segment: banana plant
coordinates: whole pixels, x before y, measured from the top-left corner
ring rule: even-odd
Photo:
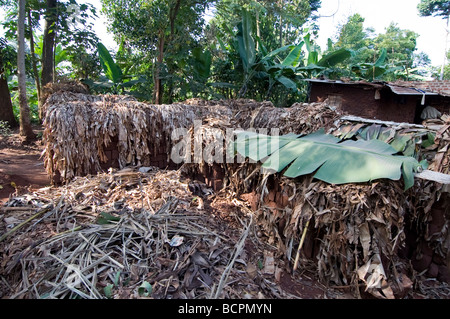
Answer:
[[[298,79],[301,79],[315,77],[322,72],[331,68],[351,57],[352,51],[344,48],[333,51],[324,56],[320,56],[320,52],[310,39],[311,35],[307,33],[299,44],[292,49],[287,57],[279,64],[274,65],[269,68],[269,73],[279,81],[283,83],[286,87],[295,86]],[[302,51],[303,47],[305,48],[304,52]]]
[[[345,60],[351,56],[351,51],[347,49],[340,49],[321,57],[317,48],[310,39],[311,35],[308,32],[298,44],[292,44],[281,47],[271,52],[268,52],[261,40],[256,36],[256,40],[252,37],[251,22],[251,14],[243,8],[242,15],[242,20],[238,27],[238,31],[236,36],[238,52],[241,59],[244,73],[244,81],[239,93],[241,97],[245,95],[249,83],[254,79],[256,75],[268,79],[269,85],[267,96],[269,96],[273,86],[276,84],[280,84],[293,92],[298,92],[298,80],[303,78],[310,77]],[[219,37],[219,44],[223,51],[227,49]],[[289,52],[285,58],[281,60],[280,55],[288,50]],[[258,43],[258,51],[256,48],[256,43]],[[305,46],[306,53],[302,51]]]
[[[140,76],[129,75],[125,75],[120,67],[114,60],[108,50],[103,44],[99,42],[97,46],[100,62],[105,74],[106,78],[101,78],[100,81],[94,81],[90,79],[86,79],[81,81],[88,85],[95,90],[107,90],[111,91],[116,94],[123,93],[134,95],[134,92],[128,92],[124,89],[133,87],[133,85],[147,82],[144,78]]]
[[[342,140],[330,134],[325,134],[324,129],[320,130],[305,136],[291,134],[279,136],[271,136],[245,131],[237,131],[234,143],[230,148],[234,154],[239,154],[252,160],[263,162],[262,166],[263,172],[270,173],[283,172],[284,176],[294,178],[303,175],[314,173],[313,177],[328,183],[338,184],[368,182],[385,178],[398,181],[403,175],[405,191],[414,185],[414,173],[426,168],[423,162],[419,163],[415,158],[407,156],[396,156],[397,150],[390,145],[377,139],[369,140]]]
[[[310,78],[315,77],[327,69],[335,67],[339,63],[343,62],[352,56],[352,51],[348,49],[344,48],[339,49],[331,52],[321,57],[320,52],[317,47],[313,43],[310,38],[312,36],[308,32],[303,38],[305,45],[306,50],[303,61],[303,66],[298,66],[296,69],[296,74],[301,77],[306,78]]]
[[[387,52],[386,48],[382,48],[379,55],[378,59],[373,63],[361,63],[351,66],[351,70],[359,77],[369,81],[372,81],[378,78],[384,74],[388,72],[393,72],[402,68],[398,67],[390,67],[387,65],[385,63],[387,56]]]
[[[116,85],[118,85],[123,82],[123,73],[121,69],[118,64],[116,64],[106,47],[101,43],[99,41],[98,46],[98,51],[101,65],[108,79],[114,83]]]
[[[210,51],[208,50],[203,51],[202,48],[199,47],[192,50],[193,62],[194,60],[193,66],[194,78],[201,83],[205,84],[211,73],[212,56]]]
[[[295,45],[287,45],[270,52],[267,51],[261,41],[257,38],[258,45],[260,52],[257,52],[255,40],[251,35],[251,18],[250,14],[247,10],[243,9],[242,14],[242,21],[238,25],[238,31],[236,38],[238,45],[238,51],[242,62],[244,73],[244,79],[243,84],[239,92],[239,96],[244,96],[246,92],[249,82],[254,78],[256,74],[262,75],[268,77],[270,81],[277,81],[291,89],[296,89],[296,84],[284,76],[272,77],[276,72],[269,72],[268,68],[275,64],[272,60],[277,55],[290,49],[295,49]]]

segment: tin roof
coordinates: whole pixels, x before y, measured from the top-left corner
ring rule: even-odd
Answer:
[[[394,93],[398,95],[427,95],[425,96],[434,95],[439,95],[438,93],[430,92],[432,91],[427,91],[420,89],[412,87],[407,87],[389,84],[386,84],[391,90]]]
[[[306,81],[310,82],[332,84],[360,86],[362,85],[372,87],[376,89],[381,89],[387,86],[394,94],[401,95],[406,95],[429,96],[433,95],[434,96],[441,94],[430,90],[416,87],[412,85],[408,85],[408,82],[402,83],[400,85],[396,83],[380,82],[355,81],[336,80],[321,79],[306,79]]]

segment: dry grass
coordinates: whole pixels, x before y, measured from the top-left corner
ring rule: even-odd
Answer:
[[[199,204],[207,201],[212,192],[206,186],[195,181],[183,180],[177,171],[161,171],[156,168],[146,173],[128,169],[87,177],[76,178],[66,186],[46,188],[34,193],[13,198],[3,209],[5,216],[0,225],[2,230],[11,229],[13,225],[23,223],[0,242],[0,252],[2,256],[0,288],[4,297],[13,298],[159,298],[233,298],[288,297],[289,295],[266,279],[265,290],[247,275],[247,265],[256,265],[258,250],[252,255],[242,247],[251,243],[251,216],[245,206],[230,205],[230,211],[227,216],[233,223],[223,221],[219,216],[224,212],[215,210],[212,206],[205,207]],[[153,288],[148,297],[139,288],[146,282]],[[193,195],[189,189],[203,189],[203,194]],[[37,217],[35,211],[41,212]]]

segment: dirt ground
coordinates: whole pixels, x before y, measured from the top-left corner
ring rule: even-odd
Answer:
[[[40,158],[42,148],[40,139],[29,145],[22,144],[18,135],[18,128],[7,136],[0,136],[0,206],[10,199],[8,198],[12,195],[47,186],[51,183],[45,171],[43,162]],[[42,131],[42,127],[35,127],[34,130],[40,137]]]
[[[50,181],[45,171],[42,159],[40,157],[42,150],[42,144],[40,139],[29,145],[23,145],[20,141],[17,129],[7,136],[0,136],[0,208],[12,196],[18,195],[50,185]],[[327,287],[319,282],[313,272],[307,271],[292,273],[290,269],[284,269],[278,279],[278,285],[293,298],[306,299],[355,299],[356,297],[351,291],[350,287],[342,287],[338,289]],[[424,299],[431,298],[435,300],[436,296],[427,296],[422,293],[415,293],[413,292],[409,294],[408,299]],[[35,132],[41,137],[42,127],[36,127]],[[372,298],[361,289],[362,297]],[[442,296],[442,299],[447,299],[449,296]],[[8,296],[0,296],[0,298],[8,298]]]

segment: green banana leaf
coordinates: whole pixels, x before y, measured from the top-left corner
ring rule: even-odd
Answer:
[[[380,55],[380,56],[377,60],[374,65],[377,67],[382,67],[386,59],[387,55],[387,50],[386,48],[382,48]]]
[[[205,81],[209,78],[211,71],[212,56],[210,51],[208,50],[203,51],[202,48],[198,47],[192,50],[192,53],[194,60],[193,68],[195,73],[197,77],[204,81]]]
[[[281,75],[282,76],[276,77],[276,81],[277,81],[283,85],[288,89],[293,91],[294,92],[298,91],[298,89],[297,85],[294,81],[290,79],[285,76]]]
[[[399,129],[378,124],[373,124],[360,123],[356,124],[345,125],[339,128],[339,132],[336,136],[342,139],[347,139],[352,138],[368,140],[373,139],[377,139],[389,144],[398,152],[406,156],[411,156],[417,158],[419,157],[417,151],[421,148],[425,149],[430,146],[434,145],[435,135],[431,132],[425,129]]]
[[[347,49],[343,48],[341,48],[326,55],[321,58],[317,63],[318,66],[325,67],[332,67],[341,62],[342,62],[351,57],[351,51]]]
[[[298,62],[301,56],[302,51],[302,47],[304,44],[303,40],[302,42],[294,47],[289,53],[287,57],[283,60],[281,64],[284,66],[294,66],[298,65]]]
[[[238,32],[237,37],[239,54],[243,63],[244,68],[247,72],[255,62],[256,54],[256,50],[255,43],[251,35],[251,18],[250,14],[247,10],[243,10],[242,16],[242,22],[239,23],[238,28]]]
[[[106,47],[101,43],[99,41],[98,46],[98,50],[100,61],[106,76],[114,83],[116,84],[121,82],[122,80],[122,75],[123,77],[122,71],[120,68],[114,61]]]
[[[236,138],[233,148],[234,152],[255,161],[263,161],[262,169],[266,172],[271,173],[280,172],[287,168],[284,172],[284,176],[293,178],[315,172],[314,177],[328,183],[337,184],[365,182],[386,178],[393,180],[399,180],[402,175],[405,183],[405,191],[414,185],[414,171],[422,168],[422,164],[410,156],[393,156],[397,151],[392,146],[379,140],[348,140],[342,141],[333,135],[327,134],[322,129],[311,134],[304,136],[293,135],[271,136],[244,131],[236,132]]]

